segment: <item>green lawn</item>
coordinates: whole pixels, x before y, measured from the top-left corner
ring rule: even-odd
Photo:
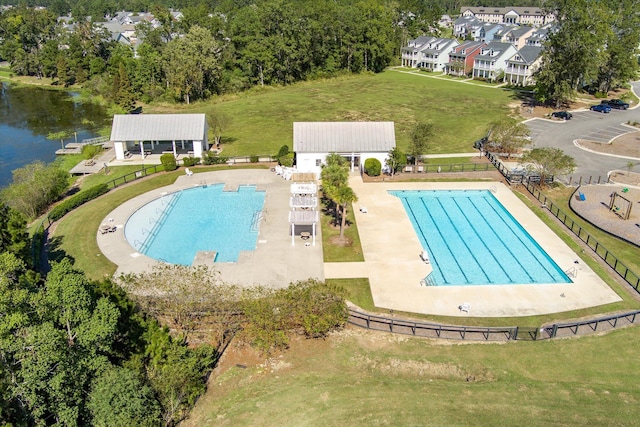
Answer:
[[[383,332],[370,333],[354,328],[323,340],[294,342],[290,350],[262,365],[234,352],[228,355],[233,362],[214,372],[206,395],[200,399],[185,426],[237,426],[270,425],[340,426],[353,425],[397,426],[496,426],[629,426],[638,424],[640,393],[640,360],[637,356],[638,328],[624,329],[601,336],[582,337],[578,339],[497,344],[438,341],[387,334]]]
[[[395,122],[397,146],[405,152],[409,145],[410,132],[414,124],[420,121],[434,122],[435,136],[427,154],[466,152],[472,151],[473,142],[485,134],[489,123],[510,113],[507,104],[515,100],[515,94],[511,91],[413,75],[391,71],[378,74],[353,76],[323,81],[306,82],[280,88],[267,88],[221,99],[213,103],[197,103],[182,112],[212,112],[227,117],[228,122],[223,132],[223,154],[229,156],[259,154],[275,154],[282,145],[292,146],[293,121],[354,121],[359,120]]]

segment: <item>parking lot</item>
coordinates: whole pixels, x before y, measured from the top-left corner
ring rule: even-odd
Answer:
[[[536,147],[550,147],[562,149],[566,154],[571,156],[575,159],[578,166],[572,179],[575,183],[580,176],[587,180],[589,177],[606,179],[608,172],[615,169],[625,170],[630,158],[625,158],[595,153],[581,149],[573,143],[577,140],[587,140],[602,143],[607,143],[618,136],[638,130],[626,124],[630,122],[640,122],[640,110],[636,108],[625,110],[613,110],[609,113],[603,113],[587,110],[580,110],[572,111],[573,118],[566,121],[554,119],[531,119],[525,122],[531,133],[532,145]],[[565,181],[569,180],[569,176],[560,178]],[[640,146],[637,153],[640,159]]]

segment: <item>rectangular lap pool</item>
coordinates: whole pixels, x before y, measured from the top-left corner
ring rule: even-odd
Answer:
[[[570,279],[488,190],[467,190],[439,191],[389,191],[393,195],[400,198],[422,245],[428,251],[433,271],[425,280],[427,284],[440,286],[453,285],[489,285],[571,283]]]

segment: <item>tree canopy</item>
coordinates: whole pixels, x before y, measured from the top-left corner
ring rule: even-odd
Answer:
[[[564,175],[572,173],[576,169],[576,164],[574,158],[565,154],[562,150],[557,148],[544,147],[542,148],[535,148],[524,153],[520,161],[528,171],[537,173],[540,177],[541,184],[544,184],[546,178],[559,175]]]

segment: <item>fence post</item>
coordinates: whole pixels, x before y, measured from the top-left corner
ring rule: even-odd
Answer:
[[[558,328],[557,324],[554,324],[552,330],[551,335],[550,333],[550,338],[555,338],[557,333]]]

